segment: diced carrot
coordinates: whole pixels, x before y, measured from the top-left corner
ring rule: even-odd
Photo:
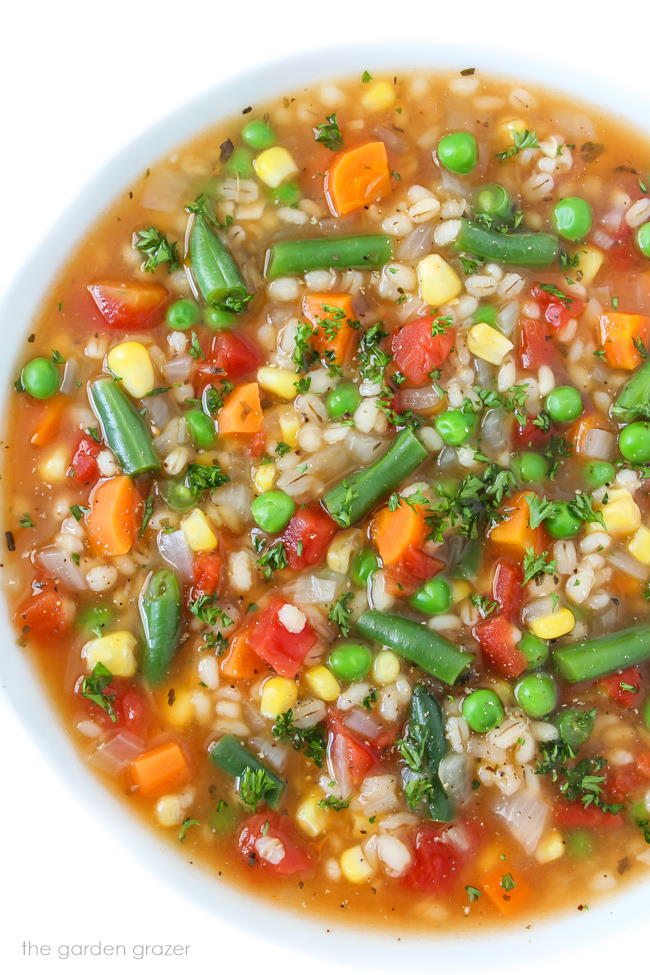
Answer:
[[[650,779],[650,751],[647,750],[636,754],[635,759],[636,765],[643,778]]]
[[[139,511],[142,503],[140,496],[131,479],[125,475],[120,475],[101,482],[91,494],[90,509],[86,522],[86,526],[91,546],[96,554],[106,557],[126,555],[131,549],[137,536]]]
[[[189,774],[189,767],[184,753],[177,742],[168,742],[143,753],[132,761],[130,767],[132,782],[142,796],[155,797],[182,786],[187,781]]]
[[[229,648],[226,654],[220,661],[220,669],[222,674],[234,680],[250,680],[260,673],[261,668],[260,659],[248,643],[249,629],[247,627],[239,630],[230,640]]]
[[[644,347],[650,335],[650,317],[636,314],[630,314],[619,312],[608,312],[600,315],[600,332],[601,346],[608,364],[615,368],[634,370],[641,364],[642,356],[637,346]]]
[[[339,153],[335,157],[326,174],[325,181],[325,194],[332,213],[336,216],[342,216],[371,203],[379,200],[388,195],[390,191],[390,172],[384,143],[380,141],[373,141]]]
[[[498,548],[522,559],[527,550],[531,548],[538,554],[544,549],[544,535],[541,527],[534,529],[530,528],[529,519],[530,511],[526,498],[532,496],[535,492],[520,492],[508,499],[499,511],[504,515],[503,520],[496,522],[489,531],[489,538]]]
[[[484,891],[503,915],[509,916],[519,912],[529,900],[531,895],[531,888],[522,880],[520,876],[507,868],[505,863],[501,863],[483,878],[480,885]]]
[[[424,540],[426,531],[423,508],[418,505],[411,505],[401,498],[399,505],[393,510],[388,506],[379,511],[373,520],[371,531],[374,543],[384,564],[393,565],[401,561],[409,548],[420,546]]]
[[[358,322],[352,308],[352,295],[343,293],[309,295],[304,298],[302,307],[303,313],[315,329],[312,339],[313,344],[319,354],[329,362],[343,366],[350,358],[358,332]]]
[[[240,385],[225,399],[224,404],[218,415],[218,428],[220,434],[255,434],[260,431],[263,421],[263,415],[261,407],[259,387],[257,381]]]
[[[59,430],[63,411],[66,403],[66,398],[60,394],[47,401],[40,409],[38,418],[34,428],[34,431],[30,439],[31,444],[38,447],[46,446],[51,443],[56,436]]]

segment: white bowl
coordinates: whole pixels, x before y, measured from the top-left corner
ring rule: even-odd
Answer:
[[[51,764],[95,815],[111,822],[111,830],[162,880],[209,910],[250,932],[253,917],[255,934],[324,958],[336,955],[350,964],[378,967],[428,965],[433,957],[439,970],[461,970],[500,956],[513,966],[533,956],[538,961],[545,952],[595,940],[608,928],[627,933],[626,952],[630,958],[631,939],[642,936],[649,886],[646,882],[598,904],[585,914],[567,914],[536,922],[530,931],[514,924],[500,929],[471,928],[455,936],[435,935],[434,939],[395,930],[372,929],[374,948],[370,951],[368,930],[337,923],[335,919],[310,919],[277,908],[224,883],[197,866],[192,866],[141,822],[86,769],[59,722],[26,655],[16,645],[15,634],[4,604],[0,605],[0,640],[5,649],[1,663],[2,682],[19,715]],[[137,173],[174,147],[220,119],[239,114],[242,108],[318,81],[358,75],[361,68],[379,72],[423,70],[458,70],[469,66],[522,83],[537,82],[597,104],[645,129],[650,101],[646,90],[635,90],[607,74],[592,75],[568,65],[531,59],[523,50],[475,50],[459,46],[409,43],[408,47],[396,45],[361,45],[311,52],[254,69],[205,94],[140,136],[93,177],[56,223],[10,287],[0,307],[0,322],[12,322],[12,329],[3,333],[3,354],[0,358],[0,389],[10,391],[17,358],[32,319],[59,268],[52,267],[52,254],[68,256],[90,225]]]

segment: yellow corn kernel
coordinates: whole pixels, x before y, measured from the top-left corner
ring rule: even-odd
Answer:
[[[330,670],[326,667],[322,665],[318,665],[307,670],[304,676],[308,687],[311,693],[316,697],[324,701],[328,702],[336,700],[340,693],[340,685]]]
[[[253,484],[256,492],[259,494],[272,490],[274,486],[277,475],[277,469],[275,463],[269,463],[262,465],[256,469],[253,478]]]
[[[451,266],[439,254],[432,254],[421,260],[417,266],[417,272],[420,294],[424,302],[434,307],[438,307],[450,301],[459,295],[462,290],[462,282]]]
[[[137,663],[135,654],[136,640],[135,636],[128,631],[122,630],[110,633],[92,640],[85,644],[82,650],[82,656],[86,661],[87,670],[91,672],[97,664],[103,664],[115,677],[129,677],[135,675],[137,668]]]
[[[283,399],[292,400],[296,397],[297,393],[296,384],[298,377],[296,373],[288,369],[265,366],[259,369],[257,375],[257,380],[260,386],[267,391]]]
[[[469,596],[471,592],[471,586],[464,580],[453,580],[451,584],[451,590],[452,602],[455,604],[461,602]]]
[[[262,690],[260,710],[264,717],[273,718],[291,709],[296,705],[298,698],[298,689],[295,681],[288,678],[276,676],[268,679],[264,684]]]
[[[593,281],[601,267],[604,260],[604,256],[602,252],[593,246],[585,245],[573,251],[573,256],[578,255],[578,263],[575,269],[571,269],[571,274],[582,284],[586,286],[590,285]]]
[[[324,833],[327,827],[329,816],[328,811],[318,805],[318,804],[323,795],[315,792],[306,796],[297,808],[295,815],[296,822],[299,828],[310,838],[315,838]]]
[[[650,565],[650,529],[642,525],[635,533],[628,544],[628,550],[635,559],[646,566]]]
[[[66,481],[70,458],[69,451],[64,447],[58,447],[39,462],[38,470],[41,480],[50,485],[61,484]]]
[[[291,447],[297,446],[297,437],[299,429],[299,419],[293,408],[287,407],[280,412],[279,417],[279,423],[283,441]]]
[[[467,334],[467,347],[473,355],[495,365],[500,365],[504,358],[514,347],[512,342],[496,329],[486,323],[480,323],[473,326]]]
[[[258,178],[269,187],[276,188],[286,179],[298,172],[298,168],[291,154],[285,149],[279,146],[275,146],[264,151],[254,159],[253,165]]]
[[[547,863],[562,857],[565,851],[565,844],[561,833],[558,830],[554,829],[544,835],[539,842],[535,852],[535,857],[539,863]]]
[[[616,537],[624,537],[637,531],[641,525],[641,513],[630,492],[623,488],[616,488],[607,491],[607,504],[597,504],[597,508],[601,513],[605,522],[605,529],[607,533]],[[594,532],[603,529],[596,523],[590,523],[589,530]]]
[[[160,797],[156,803],[155,808],[156,819],[162,827],[173,827],[182,823],[185,813],[183,806],[178,795],[171,794]]]
[[[525,121],[519,118],[505,119],[497,126],[497,137],[500,147],[506,148],[514,143],[515,134],[523,134],[527,128]]]
[[[369,111],[381,111],[389,108],[395,103],[396,97],[394,88],[389,82],[380,80],[368,85],[364,92],[361,101],[363,107]]]
[[[145,346],[137,342],[124,342],[111,349],[107,356],[107,363],[112,373],[119,377],[128,393],[135,398],[141,398],[153,390],[155,383],[154,371],[150,356]]]
[[[342,575],[346,575],[348,571],[352,555],[359,545],[361,537],[357,529],[352,529],[347,531],[339,532],[335,535],[327,551],[326,562],[329,569]]]
[[[400,674],[400,661],[398,656],[389,650],[381,650],[374,656],[372,667],[372,676],[375,682],[381,685],[386,685],[394,682]]]
[[[206,516],[200,509],[194,508],[186,517],[181,519],[180,526],[184,534],[190,549],[195,552],[208,551],[212,550],[217,547],[218,541]]]
[[[373,874],[372,868],[365,856],[360,845],[356,845],[349,848],[342,853],[339,861],[342,872],[348,882],[360,884],[369,880]]]
[[[379,824],[375,817],[375,822],[370,822],[369,817],[361,814],[352,812],[352,817],[353,822],[352,831],[352,835],[358,839],[366,839],[378,830]]]
[[[166,719],[173,725],[180,728],[191,723],[195,716],[192,700],[192,693],[189,691],[175,691],[173,698],[173,702],[169,704],[169,697],[165,698],[164,714]]]
[[[540,638],[546,640],[551,640],[567,634],[571,632],[575,625],[575,617],[570,609],[563,607],[552,613],[532,620],[530,625],[534,634]]]

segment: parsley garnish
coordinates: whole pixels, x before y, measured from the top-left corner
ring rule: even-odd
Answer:
[[[145,271],[153,272],[162,264],[167,263],[169,273],[173,272],[180,266],[177,253],[177,242],[170,243],[166,235],[157,228],[152,226],[136,233],[134,247],[147,256],[143,266]]]
[[[104,664],[98,662],[94,667],[90,676],[84,677],[81,689],[81,695],[95,704],[107,713],[110,719],[113,723],[117,723],[117,716],[112,705],[115,700],[115,695],[108,695],[104,693],[107,687],[113,679],[113,675]]]
[[[474,593],[470,595],[470,600],[473,605],[477,607],[484,617],[490,617],[499,607],[498,602],[491,600],[483,594]]]
[[[315,141],[324,145],[332,151],[337,151],[343,146],[343,137],[337,121],[336,114],[334,113],[326,117],[325,121],[314,128],[314,135]]]
[[[214,490],[229,481],[229,477],[221,469],[217,463],[210,466],[195,464],[190,464],[188,467],[185,482],[194,495],[198,495],[204,492]]]
[[[200,825],[199,821],[195,819],[186,818],[183,822],[179,831],[178,836],[179,841],[184,841],[186,835],[189,828]]]
[[[526,585],[531,580],[546,574],[551,575],[555,573],[557,568],[555,560],[549,559],[547,550],[537,555],[532,547],[526,550],[523,562],[524,576],[522,585]]]
[[[55,364],[63,364],[67,361],[65,359],[59,351],[53,348],[51,356],[51,361]]]
[[[538,147],[539,143],[537,135],[534,131],[526,129],[522,132],[513,132],[513,144],[507,147],[504,151],[496,153],[496,157],[502,162],[518,154],[525,149]]]
[[[516,884],[511,873],[505,873],[501,879],[500,885],[502,889],[508,892],[516,888]]]
[[[154,502],[154,495],[153,491],[147,496],[145,503],[141,522],[138,534],[138,537],[142,537],[153,514]]]
[[[296,751],[300,751],[320,769],[324,764],[326,748],[326,739],[323,724],[317,724],[309,728],[302,729],[295,726],[293,722],[293,713],[291,709],[278,715],[272,728],[272,733],[278,740],[288,742]]]
[[[276,793],[277,789],[277,783],[265,768],[254,769],[250,766],[246,766],[237,781],[237,791],[242,804],[255,812],[258,804],[269,795]]]
[[[478,900],[482,893],[482,892],[475,887],[471,885],[466,885],[464,888],[468,896],[468,900],[470,904]]]
[[[89,507],[78,505],[72,505],[69,509],[72,515],[78,523],[81,521],[85,513],[89,511]]]
[[[357,354],[359,362],[359,370],[361,378],[371,383],[385,386],[385,371],[392,358],[380,346],[381,341],[388,336],[381,327],[383,323],[378,322],[365,331],[361,337]]]
[[[329,809],[335,811],[340,811],[346,809],[350,804],[350,799],[346,800],[340,799],[332,795],[329,795],[318,802],[318,806],[325,809]]]
[[[273,571],[283,569],[287,567],[288,563],[285,547],[282,541],[278,539],[264,551],[265,543],[262,542],[261,554],[257,561],[257,565],[263,569],[263,574],[265,579],[270,579],[272,575]]]
[[[20,517],[19,522],[20,527],[34,527],[34,523],[29,513],[25,513]]]
[[[351,628],[351,610],[348,605],[355,595],[351,592],[345,592],[334,602],[329,611],[327,618],[338,626],[342,636],[348,636]]]
[[[280,440],[275,447],[275,453],[280,457],[284,456],[291,451],[291,447],[286,443]]]
[[[554,285],[546,283],[540,283],[539,288],[555,298],[568,309],[575,300]]]
[[[203,622],[210,626],[214,626],[219,622],[225,627],[232,625],[233,621],[215,602],[215,596],[206,594],[200,594],[196,599],[188,603],[188,607],[191,613]]]

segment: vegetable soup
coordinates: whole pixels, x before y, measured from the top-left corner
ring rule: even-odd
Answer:
[[[250,107],[161,160],[133,182],[86,236],[47,296],[17,365],[5,450],[6,584],[21,650],[34,660],[84,761],[183,854],[218,877],[297,910],[432,932],[497,923],[524,923],[558,908],[581,910],[650,866],[650,321],[650,149],[645,137],[552,93],[479,76],[472,68],[451,76],[372,76],[361,68],[356,77]]]

